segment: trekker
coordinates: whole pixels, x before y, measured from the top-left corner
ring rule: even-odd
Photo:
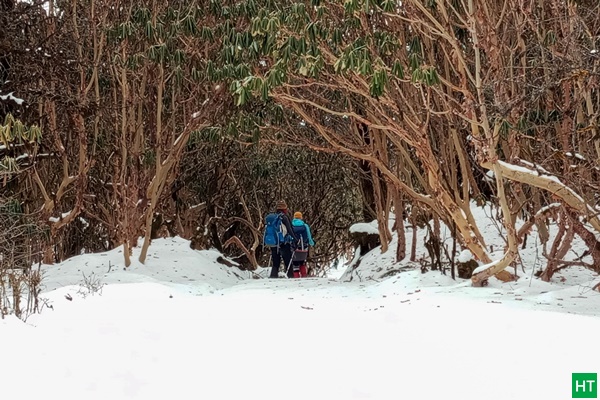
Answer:
[[[306,262],[310,245],[314,247],[315,244],[308,224],[303,221],[303,216],[301,212],[298,211],[294,213],[294,218],[292,221],[292,228],[297,238],[296,247],[293,253],[293,274],[294,278],[307,277],[307,267]]]
[[[264,246],[271,248],[271,252],[272,268],[270,274],[270,278],[278,278],[281,261],[283,258],[284,270],[289,278],[293,277],[293,271],[291,267],[292,249],[292,243],[296,242],[297,238],[293,231],[288,213],[288,207],[284,200],[277,201],[276,212],[267,215],[266,220],[266,225],[264,237]]]

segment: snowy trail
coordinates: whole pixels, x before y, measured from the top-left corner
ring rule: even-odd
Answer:
[[[57,308],[30,319],[35,328],[10,320],[1,323],[0,335],[15,334],[14,343],[3,355],[14,363],[0,367],[4,390],[28,398],[35,396],[66,399],[189,399],[196,398],[229,399],[235,398],[298,399],[317,398],[428,399],[447,398],[450,394],[465,399],[570,398],[570,373],[580,370],[598,370],[597,357],[591,357],[589,344],[594,343],[600,324],[597,318],[515,309],[499,305],[453,298],[446,295],[423,296],[418,303],[401,303],[396,296],[375,298],[359,295],[361,287],[315,280],[303,282],[305,288],[293,287],[294,280],[247,282],[203,297],[173,292],[172,288],[151,283],[112,285],[105,288],[102,295],[58,303],[66,289],[55,291]],[[564,347],[560,341],[576,335],[578,339]]]
[[[387,280],[339,281],[327,279],[251,279],[249,274],[218,264],[219,253],[192,251],[187,242],[177,238],[153,242],[147,265],[117,268],[122,257],[118,249],[106,253],[80,256],[45,269],[46,297],[54,307],[29,318],[26,324],[13,317],[0,321],[0,393],[4,398],[117,399],[403,399],[571,399],[571,372],[600,372],[600,362],[595,345],[600,327],[600,294],[588,290],[569,275],[567,285],[549,284],[524,277],[519,282],[504,286],[493,280],[487,288],[471,288],[468,281],[455,281],[436,272],[406,271]],[[98,277],[105,285],[100,293],[83,296],[82,277]]]

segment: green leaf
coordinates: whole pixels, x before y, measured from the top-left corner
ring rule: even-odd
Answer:
[[[430,8],[434,10],[437,9],[437,4],[436,0],[427,0],[426,3],[426,7]]]
[[[317,56],[311,64],[309,74],[311,77],[317,79],[320,73],[324,67],[324,60],[322,56]]]
[[[126,64],[128,69],[135,70],[138,68],[138,59],[137,55],[133,54],[135,55],[130,55],[127,59]]]
[[[265,30],[262,30],[261,22],[260,18],[256,17],[251,20],[250,27],[250,31],[253,36],[258,36],[263,34]]]
[[[439,75],[437,73],[436,69],[433,67],[428,67],[424,72],[423,77],[425,81],[425,82],[428,86],[432,86],[440,83]]]
[[[420,83],[423,79],[423,71],[419,68],[418,68],[414,70],[411,75],[411,81],[414,83]]]
[[[161,22],[157,22],[155,28],[155,32],[156,38],[163,38],[164,36],[164,26]]]
[[[336,45],[338,45],[342,43],[342,33],[340,29],[339,28],[335,28],[332,33],[332,42]]]
[[[261,98],[263,101],[267,101],[269,97],[269,88],[266,82],[264,81],[262,81],[261,88],[260,87],[261,94]]]
[[[311,22],[312,23],[309,23],[306,29],[307,32],[311,41],[316,41],[317,35],[317,29],[315,23]]]
[[[292,38],[288,38],[288,40],[283,44],[281,49],[282,59],[284,62],[288,62],[291,58],[292,52]]]
[[[416,54],[411,54],[409,57],[409,63],[410,69],[414,71],[419,69],[420,67],[420,63],[419,56]]]
[[[175,19],[176,19],[176,15],[177,13],[173,8],[169,7],[166,12],[165,16],[167,21],[171,21]]]
[[[147,51],[148,57],[149,60],[156,62],[157,58],[158,60],[157,46],[150,46]]]
[[[154,27],[152,23],[153,22],[149,20],[146,22],[145,29],[145,33],[147,38],[151,40],[152,39],[154,38]]]
[[[387,73],[385,70],[381,69],[374,72],[373,75],[370,86],[370,95],[376,98],[381,96],[384,92],[388,82]]]
[[[306,39],[303,37],[302,37],[296,40],[296,50],[297,54],[305,54],[307,49]]]
[[[344,73],[342,72],[346,71],[347,67],[345,60],[345,55],[341,55],[343,56],[339,58],[338,59],[334,64],[334,71],[337,73]]]
[[[552,30],[550,30],[545,34],[544,39],[544,45],[547,46],[551,46],[555,44],[557,40],[555,32]]]
[[[250,52],[254,57],[258,57],[260,55],[260,51],[259,44],[255,41],[253,41],[250,46]]]
[[[151,15],[149,9],[145,7],[140,7],[134,12],[133,17],[134,21],[140,25],[144,25],[147,20],[149,20]]]
[[[402,65],[399,60],[396,60],[393,65],[392,68],[392,74],[397,77],[401,79],[404,79],[404,69]]]
[[[238,95],[236,104],[237,106],[241,106],[245,104],[247,101],[249,96],[248,95],[247,90],[245,87],[241,86],[240,89],[237,94]]]
[[[507,138],[509,132],[511,128],[511,124],[506,120],[502,120],[500,127],[500,134],[501,134],[503,138]]]
[[[245,4],[246,4],[246,12],[248,15],[252,15],[256,14],[257,10],[257,6],[254,0],[247,0]]]
[[[200,71],[194,67],[192,67],[191,71],[191,75],[192,79],[196,81],[200,81],[202,76]],[[211,76],[213,76],[213,74],[209,74],[209,78]]]
[[[32,125],[29,130],[29,142],[32,143],[41,143],[42,137],[42,133],[41,128],[36,125]]]
[[[183,50],[179,49],[176,49],[173,55],[173,59],[176,65],[181,65],[185,63],[185,53]]]
[[[15,120],[14,116],[10,113],[9,113],[5,116],[4,125],[9,127],[10,130],[12,126],[13,123],[14,125]]]
[[[423,71],[423,79],[424,83],[428,86],[431,86],[432,84],[432,79],[431,75],[430,70],[427,69]]]
[[[201,30],[201,38],[206,41],[212,41],[213,39],[213,31],[208,27],[207,26],[203,26]]]
[[[16,173],[20,172],[18,165],[15,159],[11,157],[5,156],[0,164],[0,171],[2,171],[8,173]]]
[[[359,71],[362,75],[367,76],[371,75],[373,71],[372,65],[371,64],[369,60],[365,59],[361,62],[359,69]]]
[[[409,54],[416,54],[420,55],[421,49],[421,45],[419,37],[415,36],[416,37],[413,37],[409,43]]]
[[[198,31],[198,27],[196,23],[196,21],[192,13],[188,13],[183,21],[184,30],[186,34],[191,35],[197,35]]]
[[[221,0],[211,0],[210,3],[210,11],[216,16],[221,16],[222,14],[221,8],[222,8],[221,4]]]
[[[119,37],[124,39],[132,37],[135,31],[135,29],[131,21],[128,21],[121,23],[118,28],[118,31]]]
[[[174,73],[175,79],[175,81],[178,87],[179,87],[182,85],[183,81],[183,71],[181,67],[181,66],[178,65],[175,69]]]
[[[352,15],[357,11],[359,6],[357,0],[345,0],[344,5],[345,13],[348,15]]]
[[[8,126],[1,126],[0,124],[0,143],[2,143],[5,147],[9,147],[9,145],[11,142],[9,140],[8,133],[10,130]]]
[[[317,12],[317,17],[322,19],[325,13],[326,9],[324,6],[318,6],[316,10]]]
[[[395,9],[397,2],[396,0],[384,0],[383,2],[382,0],[381,8],[382,8],[384,12],[390,13],[395,11]]]
[[[170,38],[178,36],[181,30],[180,25],[178,21],[173,21],[168,25],[169,27],[168,35],[169,37]]]

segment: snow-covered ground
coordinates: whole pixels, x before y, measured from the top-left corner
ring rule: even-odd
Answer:
[[[44,269],[46,289],[42,295],[52,307],[22,322],[13,316],[0,321],[0,392],[2,398],[119,399],[480,399],[571,399],[571,374],[575,372],[600,372],[596,342],[600,326],[600,293],[590,290],[597,277],[584,269],[571,268],[560,272],[551,283],[540,282],[531,272],[541,264],[533,235],[529,240],[531,247],[521,252],[526,268],[517,282],[503,284],[491,278],[489,287],[472,288],[469,281],[451,279],[435,270],[422,274],[418,267],[394,263],[392,250],[383,256],[377,248],[366,256],[357,269],[331,271],[341,279],[325,278],[291,279],[253,279],[256,275],[217,263],[218,252],[190,250],[188,241],[178,238],[154,240],[146,264],[123,269],[120,248],[107,253],[82,255]],[[487,243],[502,249],[500,236],[494,238],[492,221],[485,230]],[[89,294],[88,285],[102,286],[99,292]],[[419,244],[417,257],[423,257],[425,249]]]

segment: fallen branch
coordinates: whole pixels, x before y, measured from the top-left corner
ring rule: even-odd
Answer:
[[[241,250],[242,250],[250,262],[252,266],[253,270],[256,270],[258,266],[255,256],[252,252],[250,252],[237,236],[233,236],[226,241],[223,246],[224,249],[233,244],[234,244]]]

